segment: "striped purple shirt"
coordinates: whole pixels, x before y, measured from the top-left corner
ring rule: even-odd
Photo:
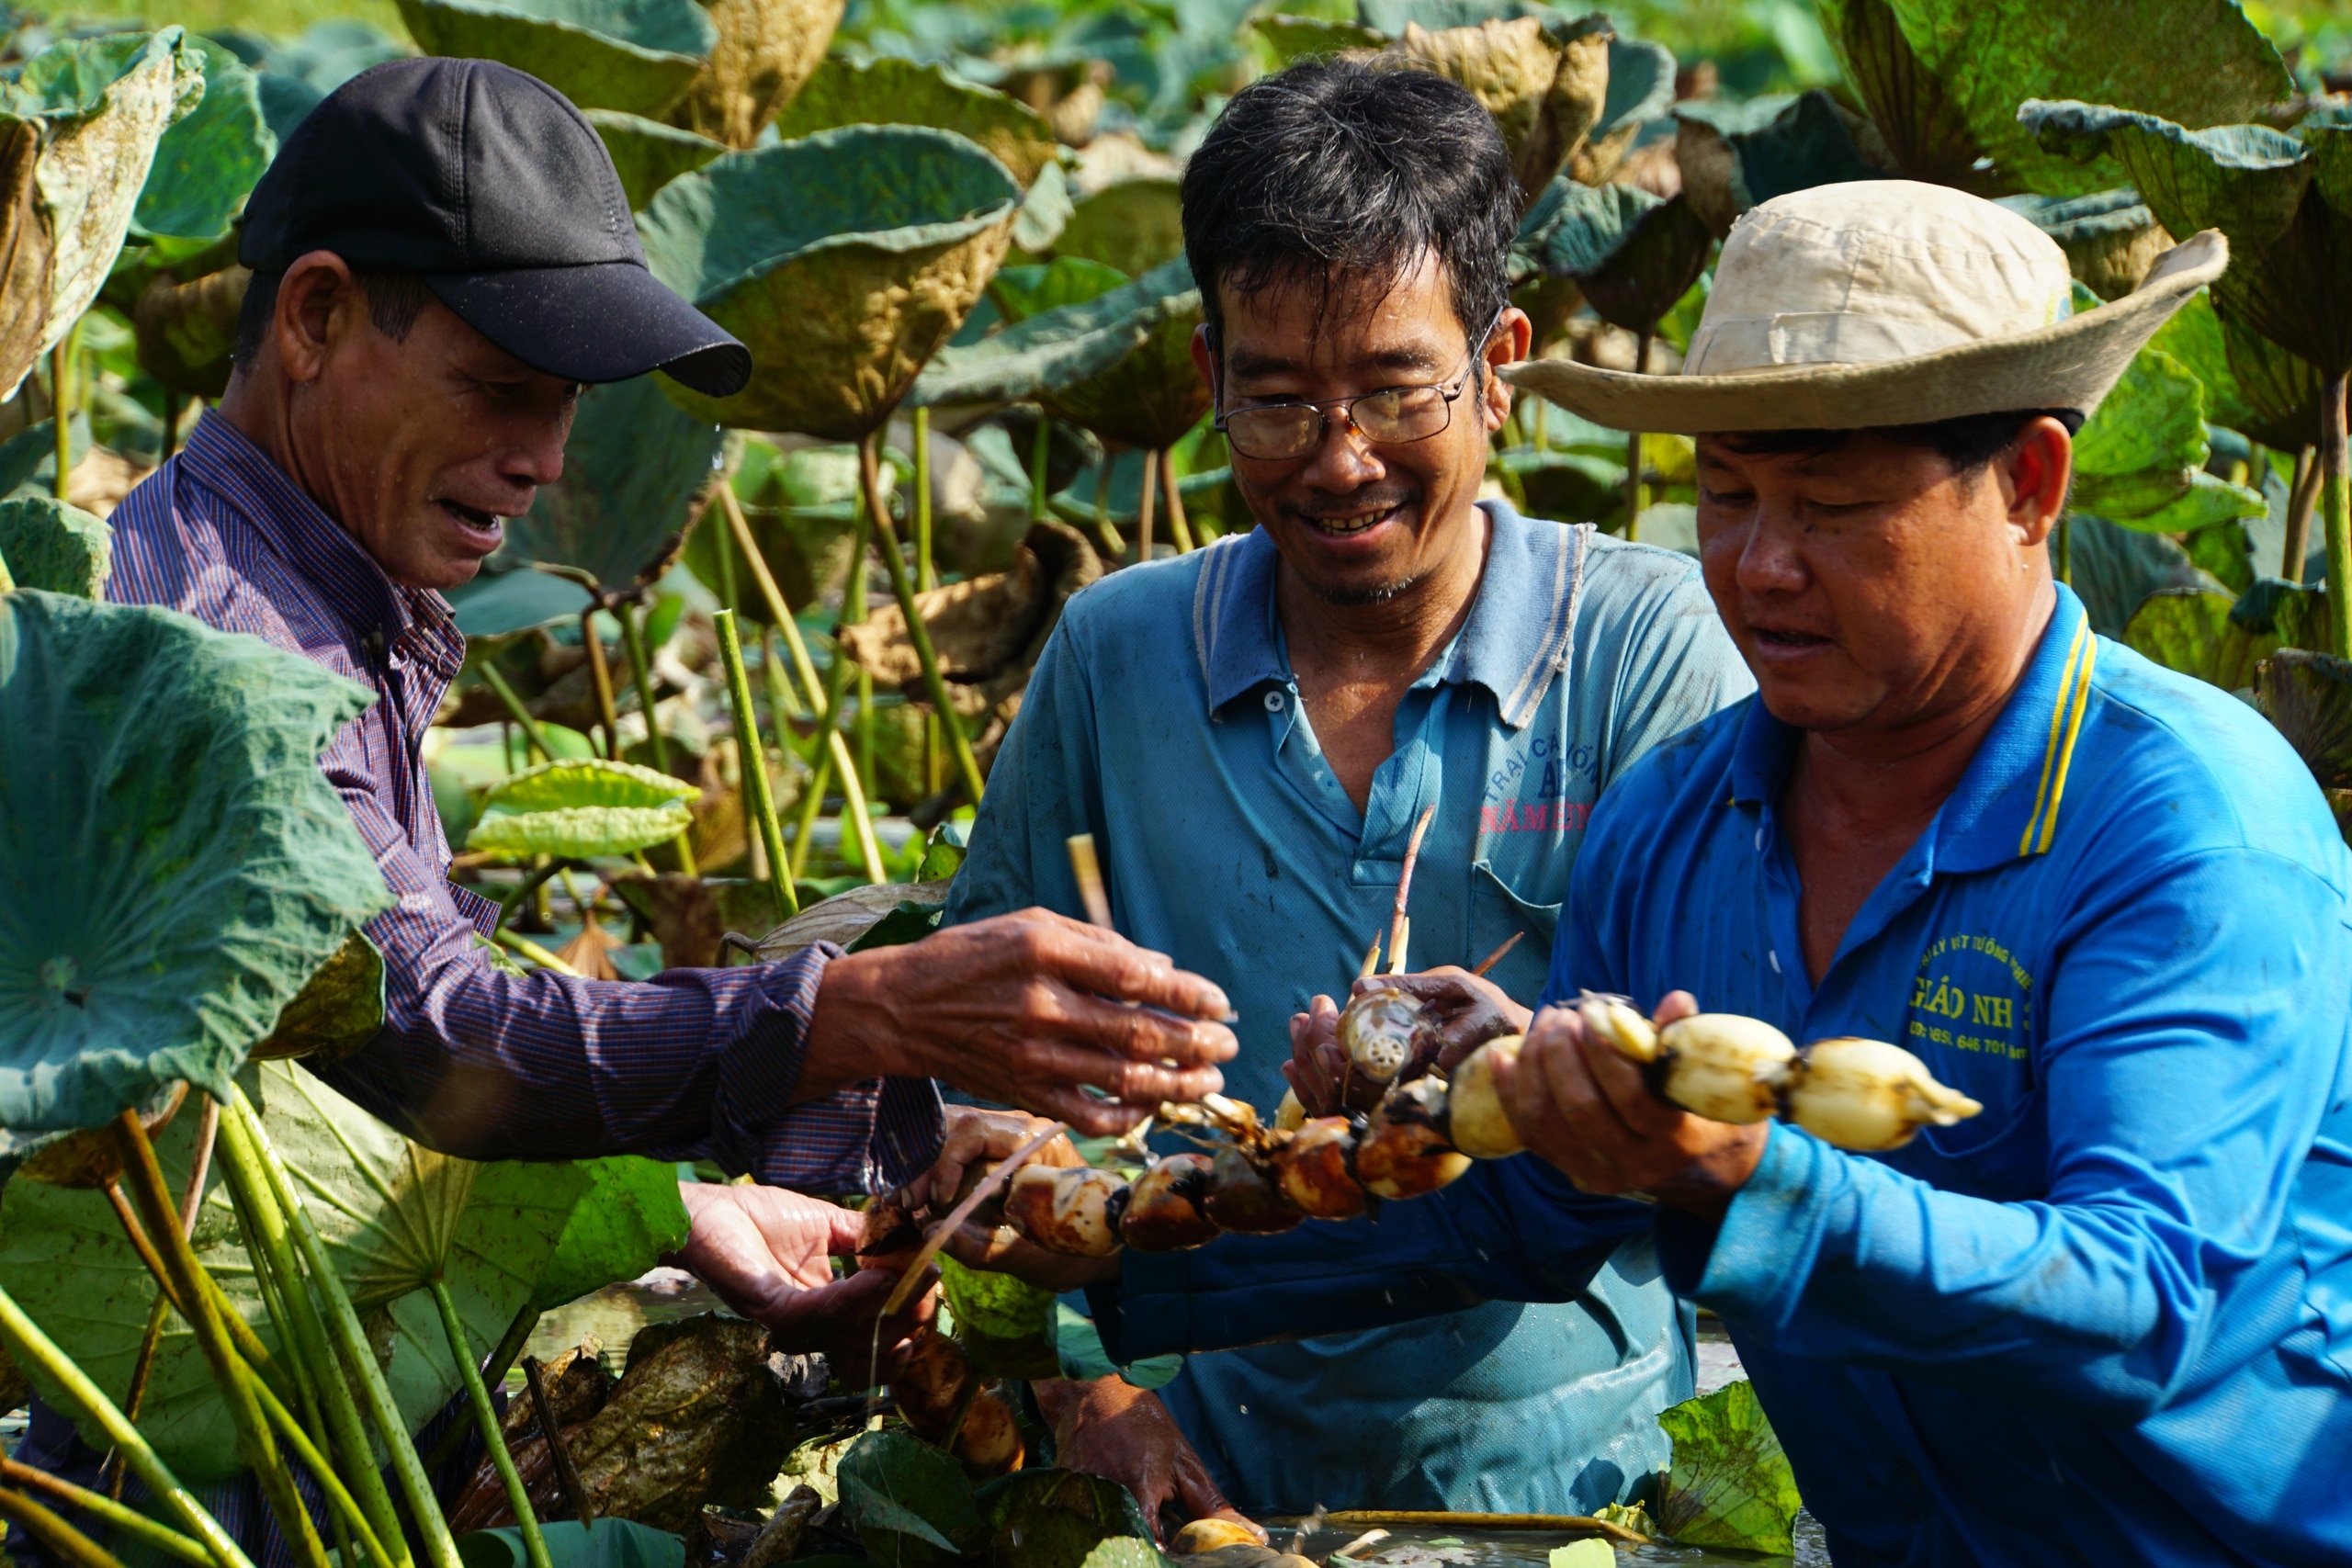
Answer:
[[[465,641],[439,594],[400,586],[252,442],[217,413],[206,413],[180,454],[136,488],[115,513],[111,600],[171,606],[221,629],[252,634],[364,684],[380,699],[337,735],[322,759],[397,901],[366,928],[386,960],[386,1028],[365,1051],[316,1072],[331,1085],[413,1138],[443,1152],[473,1158],[572,1158],[630,1151],[662,1158],[707,1157],[767,1183],[825,1192],[879,1190],[909,1180],[933,1158],[941,1135],[939,1094],[929,1079],[869,1078],[808,1104],[792,1105],[820,978],[837,949],[824,943],[776,964],[668,971],[643,983],[590,981],[542,970],[519,977],[492,964],[479,940],[493,929],[496,906],[447,879],[449,850],[420,757],[424,733],[465,660]]]

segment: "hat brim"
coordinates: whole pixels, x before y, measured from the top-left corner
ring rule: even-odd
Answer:
[[[2192,294],[2222,275],[2228,261],[2227,242],[2210,229],[2159,256],[2139,288],[2119,300],[2030,333],[1958,345],[1920,355],[1869,364],[1792,367],[1736,375],[1698,376],[1644,375],[1551,359],[1523,361],[1500,369],[1501,378],[1598,423],[1615,429],[1687,434],[1743,431],[1871,428],[1925,423],[1970,415],[2038,409],[2073,409],[2092,414],[2149,339]]]
[[[742,389],[752,377],[752,358],[747,347],[635,263],[616,261],[579,265],[514,269],[467,275],[427,274],[424,279],[441,301],[490,341],[542,372],[585,383],[614,383],[659,368],[695,391],[721,399]]]

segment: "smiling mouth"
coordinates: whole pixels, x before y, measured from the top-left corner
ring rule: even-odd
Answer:
[[[1795,631],[1758,627],[1753,627],[1752,632],[1758,643],[1769,648],[1795,651],[1827,646],[1834,639],[1822,636]]]
[[[1363,533],[1383,522],[1397,516],[1403,510],[1403,503],[1398,503],[1348,514],[1326,516],[1322,515],[1297,514],[1300,521],[1314,531],[1331,537],[1345,537]]]

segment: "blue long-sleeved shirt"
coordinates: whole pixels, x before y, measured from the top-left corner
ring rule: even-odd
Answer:
[[[2352,943],[2346,926],[2347,854],[2324,802],[2283,739],[2240,702],[2089,634],[2080,603],[2062,588],[2052,625],[1956,792],[1857,916],[1818,987],[1809,983],[1797,934],[1798,882],[1776,806],[1799,737],[1752,700],[1657,750],[1603,798],[1577,870],[1547,996],[1616,990],[1648,1007],[1668,989],[1690,988],[1704,1008],[1766,1018],[1801,1041],[1849,1033],[1903,1043],[1985,1111],[1887,1156],[1849,1155],[1781,1125],[1719,1227],[1666,1211],[1656,1225],[1669,1280],[1724,1317],[1840,1565],[2341,1563],[2352,1560]],[[1292,1305],[1272,1290],[1194,1317],[1241,1341],[1278,1332]],[[1539,1197],[1498,1222],[1535,1254],[1555,1221]],[[1403,1232],[1389,1278],[1422,1268]],[[1543,1298],[1549,1287],[1532,1274],[1501,1290]]]

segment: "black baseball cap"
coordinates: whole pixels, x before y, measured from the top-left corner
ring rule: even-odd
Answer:
[[[443,303],[485,337],[537,369],[580,382],[616,382],[659,367],[695,391],[723,398],[742,389],[753,368],[747,347],[651,276],[624,193],[605,144],[577,107],[537,78],[492,61],[425,57],[390,61],[357,74],[320,102],[296,128],[248,200],[238,260],[255,272],[278,272],[310,251],[332,251],[356,268],[414,272]]]

